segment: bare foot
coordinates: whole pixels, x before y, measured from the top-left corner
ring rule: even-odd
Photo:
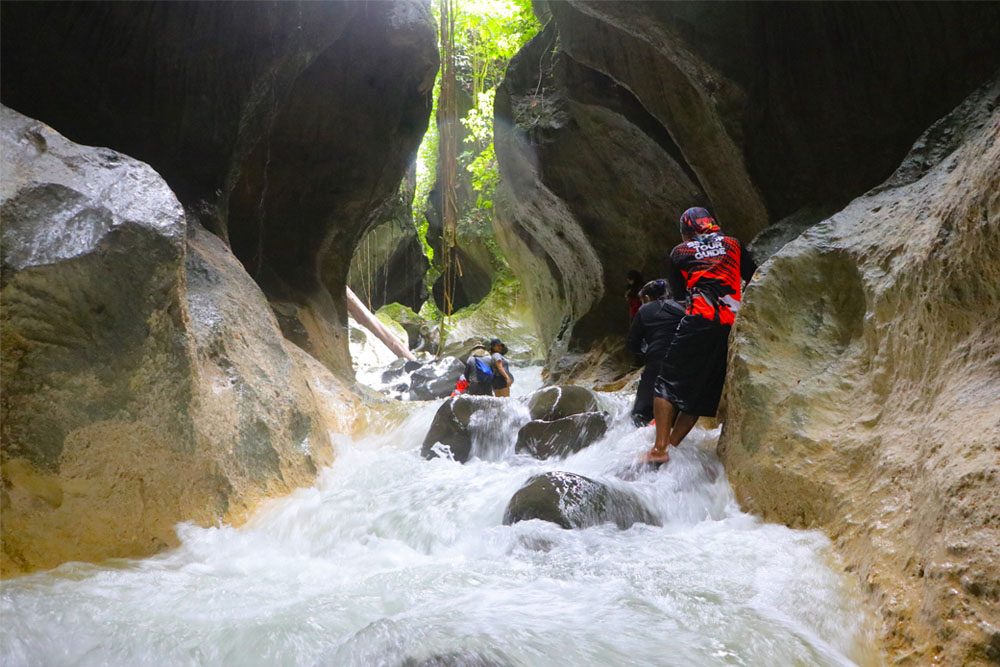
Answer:
[[[668,462],[670,458],[668,451],[659,452],[655,448],[647,452],[644,458],[645,462],[657,464],[664,464]]]

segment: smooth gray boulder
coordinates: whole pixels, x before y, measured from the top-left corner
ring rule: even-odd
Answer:
[[[519,430],[515,450],[518,454],[528,454],[540,459],[547,459],[553,457],[562,457],[580,451],[599,439],[606,433],[608,425],[608,414],[604,412],[587,412],[551,421],[535,420],[529,422]]]
[[[507,525],[526,520],[538,519],[555,523],[564,528],[582,528],[605,523],[613,523],[624,530],[636,523],[660,525],[659,520],[631,493],[576,474],[556,471],[533,476],[513,496],[507,505],[502,524]]]
[[[528,401],[528,407],[532,420],[539,420],[552,421],[587,412],[594,412],[598,410],[598,401],[595,393],[589,389],[573,385],[563,385],[544,388],[532,394]]]
[[[461,395],[447,399],[438,410],[423,444],[421,453],[424,458],[435,458],[439,456],[435,449],[435,444],[440,443],[449,447],[455,460],[464,463],[469,459],[472,447],[472,435],[469,429],[470,422],[474,413],[491,405],[495,405],[509,399],[481,396]]]

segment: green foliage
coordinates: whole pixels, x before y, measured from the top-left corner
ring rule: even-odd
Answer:
[[[442,314],[435,303],[433,297],[424,302],[418,314],[423,318],[430,321],[440,321],[442,318]]]
[[[533,12],[530,0],[457,0],[456,36],[461,84],[473,97],[475,105],[461,121],[471,135],[466,141],[466,150],[460,157],[460,163],[471,175],[472,185],[477,194],[476,207],[479,213],[466,217],[465,222],[489,222],[489,211],[493,206],[494,194],[499,181],[499,173],[493,143],[493,108],[495,89],[500,83],[510,60],[525,43],[538,32],[540,26]],[[426,208],[427,198],[436,178],[438,135],[436,122],[432,122],[418,151],[417,180],[414,209],[419,212]],[[429,258],[433,255],[426,243],[426,222],[418,223],[418,230]],[[436,115],[440,84],[439,80],[435,85],[433,119]],[[438,3],[432,1],[431,6],[436,18],[440,21]]]
[[[460,11],[456,27],[456,38],[460,49],[469,59],[473,86],[471,92],[474,98],[498,85],[510,60],[525,42],[538,32],[539,26],[532,9],[530,0],[461,0],[458,5]]]
[[[437,105],[440,89],[440,76],[435,81],[431,119],[427,131],[418,149],[416,164],[416,186],[412,205],[414,222],[425,255],[433,267],[433,250],[427,241],[427,235],[429,224],[424,214],[427,204],[428,197],[436,179],[436,174],[438,150],[438,135],[437,124],[433,121],[436,117],[437,111]]]
[[[499,181],[499,172],[493,142],[493,109],[495,90],[490,90],[477,95],[477,103],[461,121],[470,133],[470,139],[477,150],[469,151],[463,154],[461,161],[471,176],[471,183],[477,194],[476,208],[486,210],[493,208],[493,197]]]
[[[524,44],[540,30],[540,26],[534,14],[530,0],[456,0],[456,43],[459,86],[472,96],[475,104],[461,121],[470,135],[464,139],[464,151],[459,157],[459,165],[470,174],[470,181],[476,196],[475,206],[462,212],[458,222],[459,236],[476,236],[490,247],[497,266],[504,270],[507,266],[492,233],[492,211],[500,176],[493,143],[493,111],[495,92],[502,80],[510,60]],[[426,256],[431,260],[431,268],[424,281],[431,286],[440,274],[433,262],[433,251],[427,241],[428,223],[423,213],[428,205],[428,198],[436,180],[439,136],[436,122],[440,84],[440,75],[435,84],[432,120],[417,153],[417,183],[413,202],[414,222]],[[430,299],[419,314],[430,319],[436,319],[441,315]],[[440,22],[439,3],[432,0],[431,7],[436,19]]]
[[[496,188],[500,178],[493,142],[493,108],[496,88],[500,83],[510,60],[525,42],[538,33],[539,25],[533,13],[530,0],[467,0],[459,5],[462,10],[457,27],[460,49],[467,55],[471,72],[471,93],[475,102],[473,107],[461,121],[470,134],[467,144],[472,146],[462,156],[460,163],[471,175],[471,182],[477,196],[475,207],[470,216],[472,222],[490,222]]]

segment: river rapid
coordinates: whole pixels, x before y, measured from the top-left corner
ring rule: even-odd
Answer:
[[[433,665],[839,665],[879,663],[871,642],[871,625],[853,580],[841,572],[823,535],[766,524],[740,511],[714,452],[718,432],[697,428],[664,468],[655,470],[634,464],[652,440],[652,428],[634,429],[627,420],[630,395],[601,395],[615,422],[603,440],[564,460],[538,461],[513,455],[514,434],[529,417],[522,403],[512,398],[474,445],[476,458],[464,465],[446,459],[422,460],[418,451],[440,401],[406,404],[410,415],[386,432],[356,439],[339,436],[337,463],[322,472],[315,486],[266,505],[243,528],[178,525],[181,547],[152,558],[95,565],[77,563],[3,582],[0,662],[4,665],[359,665]],[[638,523],[626,531],[607,525],[571,531],[537,520],[503,527],[502,518],[509,497],[532,475],[549,470],[571,471],[634,490],[664,523],[661,528]],[[519,369],[515,395],[541,386],[539,370]]]

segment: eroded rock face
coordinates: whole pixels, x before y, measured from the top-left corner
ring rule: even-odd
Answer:
[[[558,33],[553,22],[513,59],[496,98],[495,145],[503,177],[495,218],[498,239],[517,274],[534,276],[527,286],[543,341],[568,341],[575,324],[585,339],[627,327],[627,310],[623,298],[627,270],[634,268],[651,274],[662,258],[664,223],[669,213],[691,201],[705,201],[704,195],[680,162],[675,143],[635,97],[609,77],[581,65],[562,51],[554,51]]]
[[[386,207],[388,217],[386,221],[368,231],[359,243],[351,264],[348,280],[349,286],[373,312],[388,303],[400,303],[418,312],[429,295],[423,280],[430,266],[413,223],[412,204],[416,182],[415,166],[411,165],[397,195],[389,201]]]
[[[4,104],[48,123],[78,142],[111,147],[149,163],[164,177],[185,207],[225,240],[278,309],[287,336],[329,366],[349,376],[344,289],[355,248],[366,231],[387,218],[386,204],[393,198],[427,126],[438,59],[433,21],[426,3],[413,0],[371,3],[112,3],[12,4],[3,8],[2,32],[3,84],[0,94]]]
[[[209,525],[222,520],[240,523],[258,500],[312,482],[317,467],[333,460],[328,430],[347,430],[318,405],[314,391],[340,402],[350,413],[350,400],[330,371],[308,366],[287,347],[264,296],[218,237],[186,222],[183,209],[163,180],[147,165],[108,149],[77,146],[41,123],[0,106],[0,137],[3,157],[0,179],[0,205],[4,222],[0,314],[3,346],[2,389],[2,565],[4,575],[54,566],[65,561],[148,555],[176,542],[173,526],[186,519]]]
[[[462,275],[456,278],[451,298],[453,311],[478,303],[490,294],[497,272],[493,265],[492,253],[482,239],[470,233],[464,235],[460,230],[454,253],[457,263],[461,267]],[[436,304],[442,311],[447,310],[444,295],[444,279],[440,275],[431,288],[431,292]]]
[[[636,268],[650,278],[663,276],[667,253],[679,240],[675,221],[691,205],[708,205],[727,232],[748,241],[771,222],[786,219],[812,224],[888,177],[918,135],[1000,67],[1000,7],[977,4],[804,3],[790,7],[765,3],[608,2],[572,0],[545,3],[552,17],[548,27],[514,58],[496,98],[496,149],[504,181],[495,221],[498,239],[518,273],[542,276],[529,289],[543,341],[559,354],[567,343],[580,348],[625,329],[624,273]]]
[[[1000,576],[1000,422],[997,410],[1000,382],[1000,147],[1000,83],[995,81],[930,128],[890,179],[783,248],[757,274],[734,329],[725,424],[719,450],[742,505],[768,518],[795,526],[819,526],[829,534],[853,571],[866,582],[882,616],[886,643],[892,655],[941,664],[981,664],[1000,660],[1000,617],[997,610]]]
[[[524,425],[518,432],[515,448],[516,453],[528,454],[540,459],[555,457],[564,457],[581,450],[603,437],[608,428],[608,414],[601,412],[588,412],[550,421],[533,420]]]
[[[661,524],[633,493],[575,474],[563,472],[550,472],[532,477],[514,495],[509,502],[503,518],[504,526],[526,520],[538,519],[555,523],[564,528],[584,528],[605,523],[613,523],[624,530],[636,523]]]

